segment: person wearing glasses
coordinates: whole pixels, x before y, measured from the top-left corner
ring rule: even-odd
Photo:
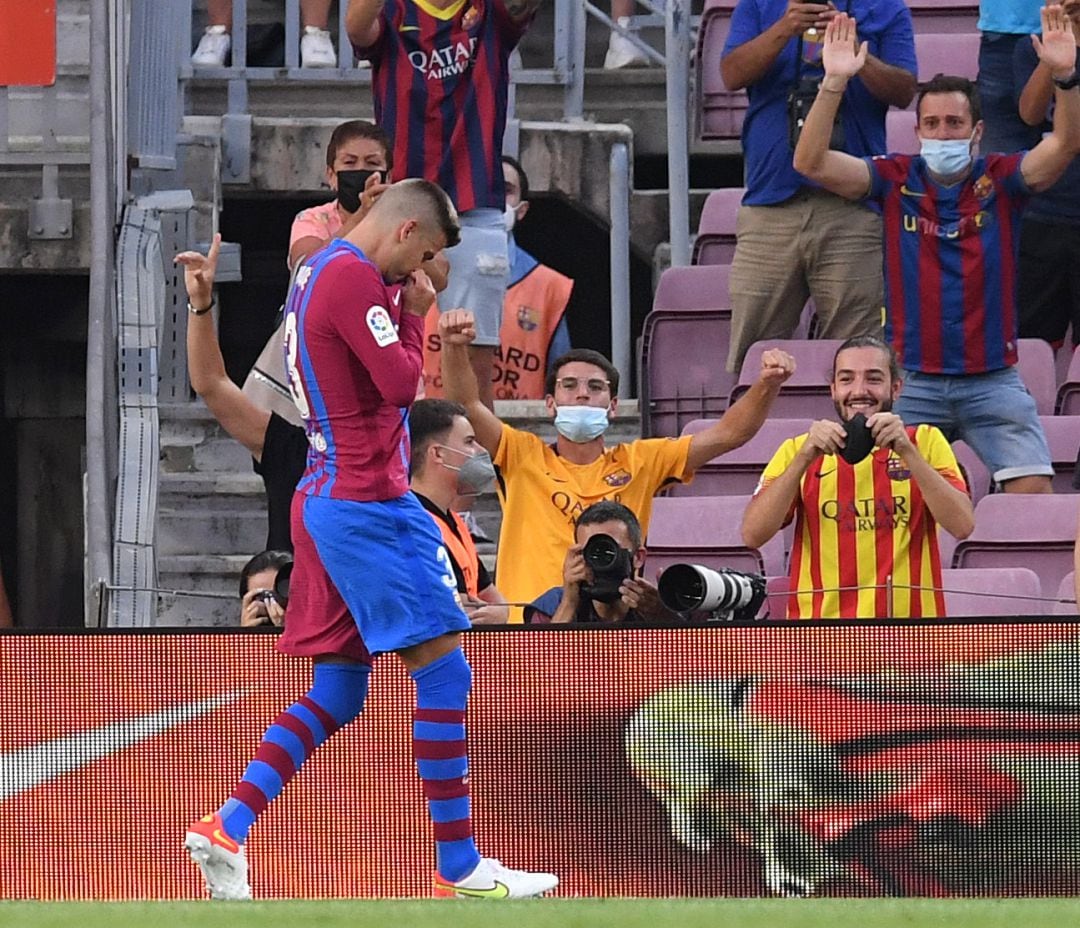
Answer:
[[[466,352],[476,332],[471,312],[451,309],[439,318],[443,382],[447,398],[464,406],[481,445],[491,454],[499,474],[497,488],[503,513],[498,549],[497,575],[500,589],[510,603],[530,602],[545,591],[562,584],[565,552],[574,543],[575,520],[590,506],[603,499],[616,500],[632,511],[647,534],[652,497],[669,483],[689,481],[698,467],[749,440],[760,428],[782,383],[794,372],[795,360],[781,349],[764,351],[760,376],[755,385],[708,430],[674,439],[640,439],[607,447],[603,437],[618,407],[619,372],[604,355],[589,349],[573,349],[556,360],[546,376],[545,401],[558,436],[550,445],[537,435],[508,426],[481,402],[476,381]],[[511,609],[511,622],[522,622],[521,609]]]

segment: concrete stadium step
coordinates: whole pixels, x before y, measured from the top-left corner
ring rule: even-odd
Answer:
[[[163,473],[215,472],[219,473],[252,474],[252,460],[249,452],[223,430],[203,403],[197,401],[186,404],[167,404],[159,408],[160,424],[161,468]]]
[[[189,506],[179,509],[159,507],[157,523],[157,556],[214,554],[219,555],[236,555],[245,553],[249,557],[265,548],[267,521],[266,512],[252,509],[237,510],[217,509],[212,507],[212,498],[206,498],[207,505]]]
[[[159,481],[158,509],[180,510],[188,506],[196,507],[212,499],[215,508],[237,511],[253,511],[264,512],[266,508],[263,479],[253,472],[241,473],[212,471],[203,472],[161,473]]]
[[[218,598],[178,595],[162,595],[156,625],[161,626],[231,627],[238,625],[240,608],[238,593],[239,573],[251,555],[173,555],[158,557],[159,588],[168,591],[226,594],[229,598]]]

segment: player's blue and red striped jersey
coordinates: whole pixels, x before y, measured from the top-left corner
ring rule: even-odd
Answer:
[[[357,54],[372,60],[375,121],[391,135],[394,147],[394,171],[396,178],[419,177],[435,182],[445,190],[460,213],[479,207],[504,209],[505,197],[501,158],[507,111],[510,55],[531,19],[512,20],[502,0],[458,0],[442,11],[421,0],[392,0],[383,6],[378,40],[371,48],[356,48]]]
[[[400,311],[401,292],[388,290],[379,271],[356,245],[337,239],[307,258],[297,272],[285,306],[285,353],[290,390],[305,421],[309,445],[307,467],[296,490],[307,495],[362,501],[395,499],[407,492],[410,448],[406,416],[415,396],[422,367],[423,318]]]
[[[904,368],[931,374],[965,375],[999,370],[1017,363],[1017,266],[1019,250],[1019,220],[1029,192],[1019,171],[1023,153],[976,158],[967,180],[949,187],[932,180],[921,156],[897,155],[868,159],[872,180],[870,198],[881,203],[884,227],[884,268],[886,292],[886,337],[895,348]]]

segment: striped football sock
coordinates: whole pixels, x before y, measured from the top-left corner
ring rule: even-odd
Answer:
[[[224,805],[219,809],[225,833],[239,843],[243,843],[256,819],[282,790],[316,749],[339,729],[357,717],[362,709],[367,692],[370,667],[362,664],[318,663],[314,665],[314,681],[311,690],[280,715],[267,730],[255,756],[247,767],[240,782]]]
[[[438,872],[445,880],[456,882],[471,872],[481,860],[473,839],[469,793],[465,725],[466,702],[471,684],[471,671],[462,651],[458,648],[411,674],[417,686],[417,699],[413,725],[414,753],[433,824]]]

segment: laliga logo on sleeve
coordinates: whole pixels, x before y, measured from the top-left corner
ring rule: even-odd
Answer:
[[[383,307],[376,305],[367,310],[366,323],[376,343],[380,348],[385,347],[398,341],[398,335],[387,310]]]

